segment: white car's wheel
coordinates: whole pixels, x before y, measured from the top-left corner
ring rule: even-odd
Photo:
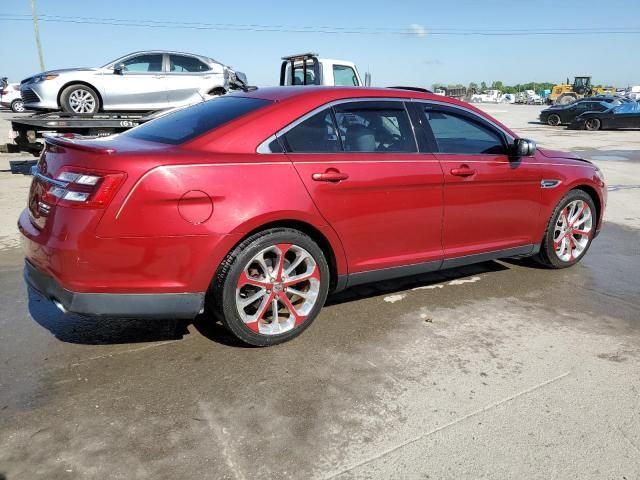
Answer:
[[[11,106],[10,107],[13,112],[17,113],[21,113],[25,111],[25,108],[22,100],[20,99],[16,99],[11,102]]]
[[[60,97],[60,101],[63,111],[74,114],[86,116],[96,114],[100,109],[100,100],[98,95],[94,89],[82,84],[74,84],[76,85],[71,85],[64,89]]]

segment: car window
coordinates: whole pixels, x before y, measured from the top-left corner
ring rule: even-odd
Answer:
[[[294,74],[293,85],[311,85],[315,84],[315,74],[312,65],[307,65],[306,76],[305,78],[305,72],[301,66],[296,66],[294,70]]]
[[[333,65],[334,84],[337,86],[358,86],[357,78],[354,71],[352,67],[341,65]]]
[[[283,140],[287,151],[295,153],[326,153],[337,152],[341,150],[335,126],[330,109],[326,109],[310,117],[294,127],[281,137]]]
[[[180,144],[192,139],[197,136],[212,130],[241,116],[273,103],[269,100],[230,96],[225,96],[197,104],[160,117],[128,131],[121,135],[149,141],[170,144]]]
[[[417,148],[408,116],[403,104],[399,102],[355,102],[339,105],[334,108],[340,136],[345,151],[352,152],[416,152]]]
[[[426,109],[424,114],[433,133],[439,153],[462,154],[502,154],[505,150],[503,140],[497,132],[463,115],[445,111]]]
[[[210,67],[194,57],[179,55],[175,55],[171,54],[169,58],[170,58],[170,72],[175,72],[179,73],[186,72],[201,72],[208,71]]]
[[[123,61],[124,67],[123,71],[132,73],[145,72],[162,72],[162,64],[163,54],[146,54],[133,57]]]
[[[616,114],[621,113],[636,113],[640,112],[640,104],[636,102],[632,102],[634,103],[625,103],[617,106],[613,108],[613,112]]]

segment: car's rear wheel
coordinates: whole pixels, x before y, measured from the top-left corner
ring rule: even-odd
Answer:
[[[63,111],[78,115],[86,116],[96,114],[100,109],[100,100],[96,91],[92,88],[82,84],[69,85],[64,89],[60,97],[60,101]]]
[[[595,118],[590,118],[585,121],[585,129],[589,131],[596,131],[600,129],[601,127],[601,122],[599,119]]]
[[[20,99],[16,99],[11,102],[11,103],[10,107],[13,112],[17,113],[21,113],[25,111],[24,105],[22,100]]]
[[[584,256],[590,247],[595,231],[597,219],[595,206],[591,197],[585,192],[581,190],[571,190],[556,206],[546,229],[540,252],[536,258],[541,263],[552,268],[566,268],[580,261]]]
[[[233,335],[245,343],[255,346],[275,345],[291,339],[302,333],[314,320],[325,302],[329,285],[329,267],[323,251],[309,236],[297,230],[282,228],[264,230],[250,237],[237,246],[225,259],[218,270],[208,294],[207,307]]]
[[[570,95],[564,95],[559,98],[557,103],[561,105],[567,105],[576,101],[576,100],[577,99]]]
[[[547,120],[548,125],[553,126],[558,126],[561,122],[559,115],[555,114],[550,114]]]

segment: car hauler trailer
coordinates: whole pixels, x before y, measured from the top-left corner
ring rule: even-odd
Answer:
[[[70,133],[88,136],[103,136],[124,131],[159,116],[165,111],[135,113],[127,112],[113,112],[97,114],[91,117],[84,117],[62,112],[58,112],[38,114],[26,117],[18,117],[11,119],[12,133],[14,143],[7,144],[7,150],[11,152],[22,151],[28,152],[38,156],[43,146],[42,138],[44,133],[61,134]]]

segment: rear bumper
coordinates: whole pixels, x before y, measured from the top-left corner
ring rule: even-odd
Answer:
[[[205,293],[155,293],[149,294],[95,293],[73,292],[64,288],[51,276],[39,270],[29,262],[25,261],[24,274],[25,282],[44,297],[54,302],[62,311],[85,315],[133,318],[182,319],[191,319],[203,311]]]

